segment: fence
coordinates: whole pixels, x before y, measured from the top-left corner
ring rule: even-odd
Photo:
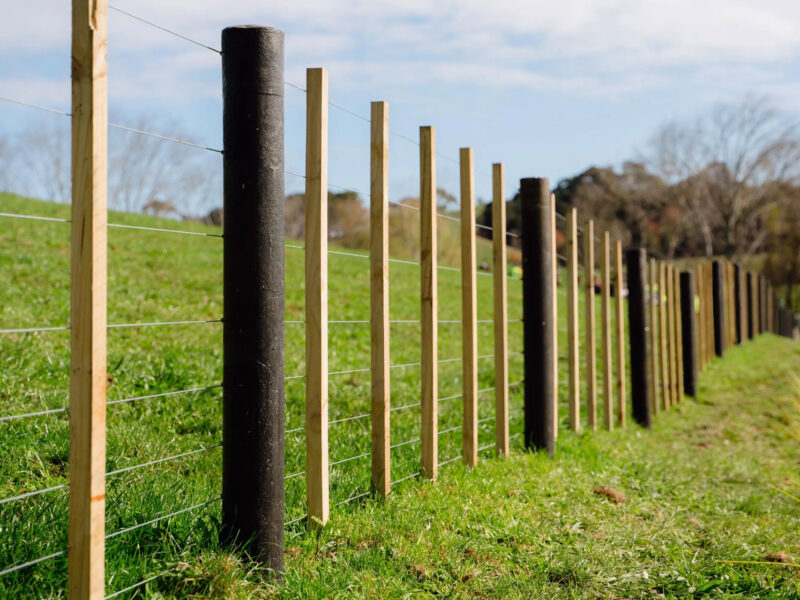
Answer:
[[[22,344],[28,335],[67,332],[71,341],[70,406],[1,416],[7,426],[55,415],[69,416],[69,477],[66,483],[12,494],[0,500],[3,508],[68,489],[68,547],[3,566],[0,577],[15,577],[22,586],[30,569],[67,557],[69,597],[101,598],[106,594],[106,542],[221,502],[221,536],[226,543],[247,545],[256,559],[278,572],[282,570],[284,535],[327,523],[335,506],[389,494],[393,485],[418,477],[436,481],[441,466],[458,461],[475,468],[483,452],[506,457],[519,437],[526,447],[554,452],[560,427],[597,429],[600,409],[604,428],[626,427],[629,410],[637,422],[649,428],[655,415],[698,393],[697,373],[736,344],[766,332],[794,336],[795,316],[779,304],[765,278],[724,260],[682,263],[647,258],[642,249],[627,249],[573,210],[558,215],[546,178],[521,180],[523,280],[508,275],[505,200],[503,164],[491,165],[492,226],[475,224],[476,174],[472,149],[460,149],[460,211],[458,216],[437,212],[436,159],[452,160],[437,152],[435,128],[421,126],[418,143],[389,129],[388,103],[374,102],[368,119],[329,102],[327,72],[310,68],[306,85],[306,164],[303,176],[283,167],[283,34],[268,28],[228,28],[223,34],[224,124],[225,213],[223,235],[107,222],[104,175],[106,164],[105,9],[88,14],[89,3],[75,0],[73,43],[73,202],[71,219],[3,212],[2,218],[71,223],[71,317],[68,326],[2,329]],[[107,323],[107,228],[223,238],[224,317],[189,321]],[[192,325],[222,323],[223,382],[107,400],[107,330]],[[182,395],[219,392],[223,394],[222,415],[208,411],[221,425],[222,439],[164,457],[110,469],[106,454],[106,407]],[[328,249],[328,109],[331,105],[370,123],[370,252]],[[203,468],[221,471],[221,493],[148,516],[132,510],[130,522],[106,514],[105,497],[115,477],[222,448],[222,467],[208,462]],[[368,319],[340,318],[329,312],[328,258],[364,265],[370,302]],[[388,150],[392,135],[419,147],[420,205],[390,200]],[[369,329],[369,366],[330,367],[330,326]],[[283,240],[284,175],[305,180],[305,245]],[[388,231],[391,210],[419,221],[419,261],[400,259],[390,254]],[[329,416],[331,391],[342,391],[332,379],[346,377],[355,389],[369,377],[368,408]],[[392,269],[419,270],[418,314],[391,319],[390,302],[407,288],[404,276],[389,277]],[[439,263],[438,236],[454,226],[460,249],[460,268]],[[478,232],[492,237],[492,272],[477,269]],[[286,319],[285,299],[302,288],[304,319]],[[168,572],[161,570],[123,585],[105,598],[132,592]],[[305,361],[286,355],[284,339],[304,339]],[[332,427],[360,426],[359,432],[328,438]],[[420,376],[393,380],[393,375],[418,368]],[[8,513],[24,529],[25,511]],[[458,450],[454,456],[440,457],[440,448]],[[439,353],[460,345],[460,356]],[[356,480],[368,471],[368,483],[359,488]],[[525,352],[514,349],[522,334]],[[419,346],[419,361],[407,356]],[[449,302],[461,302],[453,315]],[[354,343],[364,334],[348,334]],[[522,393],[522,406],[511,404]]]

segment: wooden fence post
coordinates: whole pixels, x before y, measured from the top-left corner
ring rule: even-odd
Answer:
[[[751,272],[747,270],[745,278],[746,284],[745,283],[747,300],[747,339],[753,340],[755,331],[753,314],[754,312],[753,283],[753,277]]]
[[[674,266],[668,263],[666,272],[667,278],[668,300],[669,353],[670,391],[670,403],[674,406],[678,403],[677,382],[678,373],[677,370],[677,337],[676,332],[677,322],[675,308],[676,304],[674,278]]]
[[[420,157],[421,273],[421,367],[422,374],[421,389],[421,472],[423,477],[435,482],[438,472],[438,331],[437,320],[438,304],[437,281],[437,209],[435,155],[435,128],[423,125],[420,129]]]
[[[585,315],[586,374],[587,386],[587,426],[594,431],[597,431],[597,393],[596,372],[595,295],[594,285],[595,271],[595,256],[594,223],[590,219],[585,225],[583,234],[585,247],[584,257]]]
[[[674,266],[670,264],[668,268],[669,308],[670,336],[670,369],[671,403],[674,405],[679,402],[679,384],[677,335],[678,321],[676,308],[678,304],[677,299],[677,292],[675,284],[675,270]]]
[[[554,453],[554,427],[553,412],[555,403],[553,381],[553,363],[556,359],[553,346],[552,257],[550,204],[548,180],[544,178],[521,179],[520,191],[522,227],[524,336],[525,406],[525,427],[524,434],[526,448],[546,450],[551,457]]]
[[[668,336],[667,319],[668,313],[667,296],[666,273],[666,264],[660,261],[659,266],[659,329],[660,349],[659,353],[661,389],[661,407],[664,411],[670,407],[669,385],[669,369]]]
[[[373,493],[385,497],[391,488],[390,429],[390,324],[389,301],[389,233],[388,182],[389,108],[387,102],[371,102],[370,187],[370,321],[371,343],[371,413],[372,435],[371,480]]]
[[[714,333],[714,340],[715,354],[720,357],[724,357],[725,343],[725,314],[724,291],[724,282],[721,262],[715,260],[712,264],[712,290]]]
[[[579,360],[579,345],[578,304],[579,289],[578,284],[578,249],[577,208],[572,208],[567,212],[566,229],[567,253],[567,326],[568,348],[569,396],[569,426],[575,433],[580,432],[581,425],[580,420]]]
[[[714,312],[714,301],[713,290],[714,286],[713,267],[712,261],[707,261],[705,265],[706,277],[706,285],[705,289],[706,293],[707,311],[708,321],[707,348],[708,356],[707,361],[710,363],[714,358],[716,354],[715,339]]]
[[[285,283],[284,253],[285,209],[284,178],[284,32],[268,27],[229,27],[222,31],[223,111],[224,168],[223,271],[223,348],[222,507],[221,542],[237,546],[244,544],[247,552],[279,578],[283,570],[284,521],[285,365],[284,335]]]
[[[627,250],[626,257],[629,289],[628,304],[631,368],[632,413],[635,420],[641,425],[648,428],[652,427],[652,402],[649,396],[651,387],[648,381],[648,373],[651,363],[648,356],[648,338],[646,292],[647,255],[643,248]],[[617,287],[617,297],[622,298],[621,287]]]
[[[704,285],[704,273],[701,265],[694,267],[696,286],[696,302],[697,344],[698,370],[702,371],[705,366],[705,362],[706,354],[705,350],[706,342],[706,323]]]
[[[307,497],[309,525],[321,526],[328,522],[329,514],[328,384],[328,323],[327,248],[328,224],[327,205],[328,183],[328,75],[324,68],[307,69],[306,183],[305,200],[305,253],[306,367],[306,467]]]
[[[601,262],[602,292],[602,332],[603,354],[603,401],[605,425],[608,430],[613,430],[613,389],[611,325],[610,289],[611,282],[610,269],[610,233],[604,230]]]
[[[504,193],[504,167],[502,163],[494,163],[492,169],[492,188],[493,262],[494,316],[495,383],[496,450],[499,455],[507,457],[509,453],[508,386],[507,286],[506,223],[506,205]]]
[[[739,264],[733,264],[734,274],[734,288],[733,292],[734,296],[735,326],[735,344],[741,344],[743,337],[743,306],[741,274],[741,268]]]
[[[690,270],[680,273],[680,293],[682,324],[682,336],[684,392],[697,400],[697,388],[696,333],[696,326],[694,304],[694,272]]]
[[[71,600],[104,599],[106,429],[106,410],[107,174],[107,6],[106,0],[72,0],[72,57],[71,175],[72,197],[71,236],[71,282],[70,447],[68,542],[68,595]]]
[[[549,197],[550,201],[551,254],[552,260],[552,293],[553,315],[552,331],[553,339],[553,351],[554,359],[552,367],[553,369],[553,395],[554,399],[553,416],[553,430],[554,440],[558,441],[559,417],[559,381],[558,322],[558,289],[557,285],[558,277],[558,258],[557,254],[555,194],[550,193]]]
[[[473,160],[473,152],[471,148],[462,148],[460,152],[461,260],[462,284],[462,370],[463,398],[462,454],[464,463],[469,466],[476,466],[478,459],[478,388],[477,315],[475,215]]]
[[[649,271],[648,275],[649,293],[648,299],[649,305],[649,325],[648,330],[650,351],[648,356],[650,374],[649,378],[650,392],[650,396],[652,404],[651,413],[654,415],[658,414],[659,407],[658,394],[658,377],[657,358],[658,336],[657,303],[658,293],[657,264],[655,258],[649,258]]]
[[[668,387],[669,405],[673,407],[676,403],[675,384],[676,375],[675,362],[675,327],[673,305],[673,287],[672,266],[669,264],[665,264],[665,278],[666,282],[665,293],[667,317],[667,357]]]
[[[614,272],[615,304],[616,346],[616,362],[617,424],[622,428],[626,427],[627,410],[626,369],[626,360],[624,322],[624,296],[623,292],[624,284],[623,269],[622,246],[621,241],[615,241],[615,268]]]

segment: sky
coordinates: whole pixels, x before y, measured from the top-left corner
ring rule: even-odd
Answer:
[[[513,195],[522,177],[548,177],[553,184],[592,165],[615,166],[646,151],[648,139],[666,121],[691,118],[719,102],[735,101],[749,94],[769,97],[777,106],[795,113],[800,95],[800,2],[781,0],[441,0],[280,0],[114,0],[111,5],[218,49],[221,29],[234,24],[261,24],[286,32],[285,80],[304,88],[306,67],[328,68],[330,101],[366,117],[372,100],[388,101],[390,111],[390,153],[390,195],[394,200],[418,194],[418,148],[405,138],[418,139],[418,126],[436,126],[438,185],[457,194],[459,147],[474,147],[477,196],[489,199],[491,163],[506,164],[506,192]],[[122,124],[151,120],[152,127],[185,132],[183,137],[204,146],[222,148],[220,55],[111,10],[109,14],[109,103],[111,120]],[[69,111],[70,3],[63,0],[30,0],[5,4],[0,21],[0,96]],[[329,180],[334,191],[338,185],[366,192],[369,186],[369,124],[347,112],[330,107]],[[304,93],[286,85],[286,169],[302,174],[304,164]],[[11,135],[35,122],[63,118],[0,102],[0,136]],[[185,146],[184,152],[206,152],[210,170],[220,168],[220,155]],[[302,180],[287,174],[287,192],[302,190]]]

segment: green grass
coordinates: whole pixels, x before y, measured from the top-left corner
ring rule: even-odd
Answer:
[[[493,459],[491,450],[482,453],[480,468],[470,472],[456,462],[443,467],[437,486],[412,480],[399,484],[387,502],[341,502],[369,488],[369,458],[331,467],[332,521],[318,537],[298,523],[288,526],[286,585],[276,590],[259,572],[218,546],[219,502],[115,537],[107,543],[106,568],[108,594],[168,569],[170,573],[130,593],[128,597],[178,598],[325,597],[650,597],[652,590],[667,597],[798,597],[792,568],[729,565],[714,559],[756,559],[778,549],[800,557],[796,533],[799,504],[766,486],[781,485],[797,466],[796,394],[786,374],[800,361],[795,345],[767,336],[713,363],[704,377],[700,405],[688,401],[660,419],[653,433],[632,426],[625,431],[574,436],[562,426],[556,460],[520,452],[519,437],[510,460]],[[221,318],[221,280],[222,244],[219,238],[111,228],[109,232],[109,324]],[[109,329],[110,401],[221,383],[221,325],[211,324]],[[66,325],[69,300],[69,225],[0,219],[0,329]],[[221,390],[214,390],[113,405],[108,408],[108,471],[219,444],[221,440]],[[108,477],[107,530],[108,534],[219,496],[221,450],[217,449]],[[0,335],[0,416],[63,407],[67,398],[69,353],[67,332]],[[0,498],[66,483],[68,474],[68,417],[64,413],[0,423]],[[0,506],[0,569],[66,548],[66,489]],[[368,261],[330,255],[330,320],[368,320]],[[66,561],[60,557],[0,579],[0,597],[65,597]],[[369,366],[369,330],[364,324],[330,325],[330,371],[357,369]],[[369,373],[330,376],[330,420],[368,413]],[[419,319],[419,270],[413,266],[391,263],[391,319]],[[361,419],[330,425],[330,459],[334,462],[369,451],[369,420]],[[286,249],[286,320],[303,320],[303,250]],[[392,325],[392,364],[419,361],[417,324]],[[439,271],[440,320],[460,319],[460,274]],[[418,368],[392,370],[392,404],[401,407],[419,400]],[[0,211],[67,218],[69,207],[0,195]],[[303,326],[286,324],[287,376],[303,374]],[[419,437],[418,410],[392,412],[392,444]],[[303,380],[287,381],[287,430],[303,426]],[[392,450],[394,480],[417,472],[419,446],[411,444]],[[218,233],[213,228],[113,213],[110,222]],[[287,480],[287,522],[304,515],[304,477]],[[287,435],[286,475],[304,470],[303,431]],[[460,357],[460,325],[441,324],[439,358]],[[440,366],[440,397],[460,393],[460,362]],[[462,407],[456,398],[440,405],[440,429],[459,425]],[[479,276],[479,319],[492,317],[491,277]],[[623,490],[629,502],[616,506],[591,493],[596,484]],[[460,455],[458,431],[440,436],[440,461]],[[520,282],[509,281],[509,319],[521,318]],[[492,354],[492,325],[480,325],[479,355]],[[480,360],[480,389],[493,386],[492,360]],[[522,350],[521,326],[509,325],[511,350]],[[480,419],[492,417],[493,395],[481,395]],[[493,421],[481,425],[480,445],[493,443]],[[510,382],[521,378],[521,355],[511,356]],[[512,418],[512,434],[521,431],[521,412]],[[561,385],[562,423],[567,390]],[[512,408],[522,405],[518,391],[512,397]]]

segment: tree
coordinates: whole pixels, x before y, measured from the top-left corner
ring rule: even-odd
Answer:
[[[767,256],[764,267],[765,273],[770,280],[777,286],[784,286],[785,303],[789,307],[793,306],[794,290],[795,286],[800,283],[800,186],[781,185],[775,192],[781,198],[769,208],[765,217],[766,227],[768,233],[766,246]]]
[[[608,230],[614,238],[622,240],[626,245],[659,247],[658,238],[659,228],[664,226],[663,211],[668,202],[668,187],[661,178],[649,172],[642,163],[626,162],[619,174],[611,167],[591,167],[577,176],[560,181],[555,191],[557,208],[563,213],[570,207],[577,208],[583,219],[594,219],[600,229]]]
[[[179,214],[194,214],[206,212],[210,206],[218,205],[221,198],[221,161],[218,155],[168,141],[126,131],[109,129],[108,187],[109,208],[130,212],[141,212],[147,207],[156,204],[171,204]],[[70,168],[70,125],[67,119],[33,126],[22,131],[10,142],[15,156],[14,169],[18,181],[14,182],[15,189],[30,196],[63,203],[69,202],[71,195]],[[179,128],[148,117],[127,121],[132,122],[137,130],[157,132],[171,138],[181,139]]]
[[[762,217],[765,208],[777,200],[775,183],[796,182],[800,172],[800,131],[795,118],[769,105],[765,99],[749,97],[737,103],[719,105],[693,121],[670,123],[660,128],[650,141],[647,160],[653,169],[670,184],[676,202],[689,216],[687,234],[691,235],[691,228],[702,238],[706,257],[721,253],[728,256],[751,254],[763,247],[765,236]]]

